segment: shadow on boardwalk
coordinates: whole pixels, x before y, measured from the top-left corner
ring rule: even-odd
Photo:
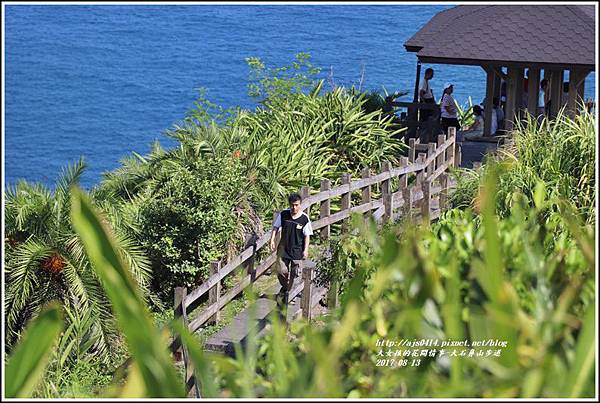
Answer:
[[[460,167],[465,168],[473,168],[473,162],[482,162],[483,158],[486,153],[495,151],[499,146],[495,143],[475,141],[462,141],[462,158],[461,162]]]

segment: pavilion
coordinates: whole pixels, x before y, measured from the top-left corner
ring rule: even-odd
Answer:
[[[437,14],[404,44],[407,51],[416,53],[418,59],[414,101],[416,103],[421,63],[439,64],[480,65],[487,73],[484,112],[484,135],[490,136],[493,98],[500,96],[501,79],[506,81],[506,102],[505,107],[506,129],[511,129],[515,118],[524,110],[537,115],[540,80],[541,74],[550,82],[550,99],[560,101],[551,103],[551,117],[563,106],[562,99],[564,72],[569,71],[569,89],[566,103],[568,114],[577,114],[583,98],[585,79],[595,68],[596,53],[595,34],[595,9],[593,5],[465,5],[453,7]],[[524,69],[528,70],[527,103],[523,105],[524,75]]]

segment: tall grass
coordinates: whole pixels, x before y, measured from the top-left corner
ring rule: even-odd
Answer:
[[[488,156],[488,160],[501,162],[508,167],[498,178],[497,213],[504,217],[508,215],[514,202],[511,198],[515,189],[519,189],[524,195],[533,201],[537,183],[542,182],[549,196],[569,200],[575,205],[586,223],[594,222],[596,214],[595,209],[596,193],[595,170],[596,121],[592,114],[584,113],[572,119],[561,112],[554,120],[546,118],[540,121],[529,115],[524,122],[519,122],[511,133],[509,142],[498,149],[496,153]],[[481,177],[487,170],[486,165],[477,171],[465,169],[457,179],[459,183],[458,189],[452,196],[453,205],[457,207],[475,206],[477,191]]]

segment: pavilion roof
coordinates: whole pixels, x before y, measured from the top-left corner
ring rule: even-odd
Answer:
[[[593,5],[465,5],[451,8],[437,14],[404,44],[407,51],[416,52],[420,61],[430,63],[490,65],[524,67],[553,67],[594,69],[596,57],[595,34],[595,10]]]

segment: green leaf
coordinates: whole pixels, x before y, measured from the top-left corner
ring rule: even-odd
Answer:
[[[596,346],[595,335],[595,305],[591,303],[583,320],[583,328],[579,337],[575,353],[575,359],[564,385],[563,395],[570,398],[576,398],[581,396],[583,390],[587,383],[593,382],[592,372],[594,368],[595,360],[595,350]]]
[[[139,366],[140,373],[144,381],[144,396],[149,397],[184,397],[183,385],[179,382],[172,362],[167,351],[166,344],[158,331],[154,326],[150,315],[141,298],[129,271],[119,257],[114,241],[108,230],[104,227],[86,195],[80,189],[72,188],[72,222],[85,247],[86,252],[95,270],[102,281],[111,302],[120,327],[126,337],[130,351]]]
[[[42,311],[37,318],[30,323],[23,336],[21,341],[10,358],[6,366],[6,397],[13,398],[29,397],[32,391],[42,376],[46,366],[50,352],[63,326],[62,315],[58,304],[51,304]]]
[[[171,324],[174,330],[181,338],[182,343],[187,349],[195,371],[195,375],[199,382],[200,386],[200,396],[203,398],[214,398],[219,397],[218,389],[218,385],[215,378],[212,367],[209,362],[208,358],[200,346],[198,342],[186,327],[182,323],[181,321],[175,321]]]
[[[536,184],[534,192],[534,203],[537,209],[541,209],[543,207],[543,203],[546,195],[546,187],[544,182],[539,180]]]

